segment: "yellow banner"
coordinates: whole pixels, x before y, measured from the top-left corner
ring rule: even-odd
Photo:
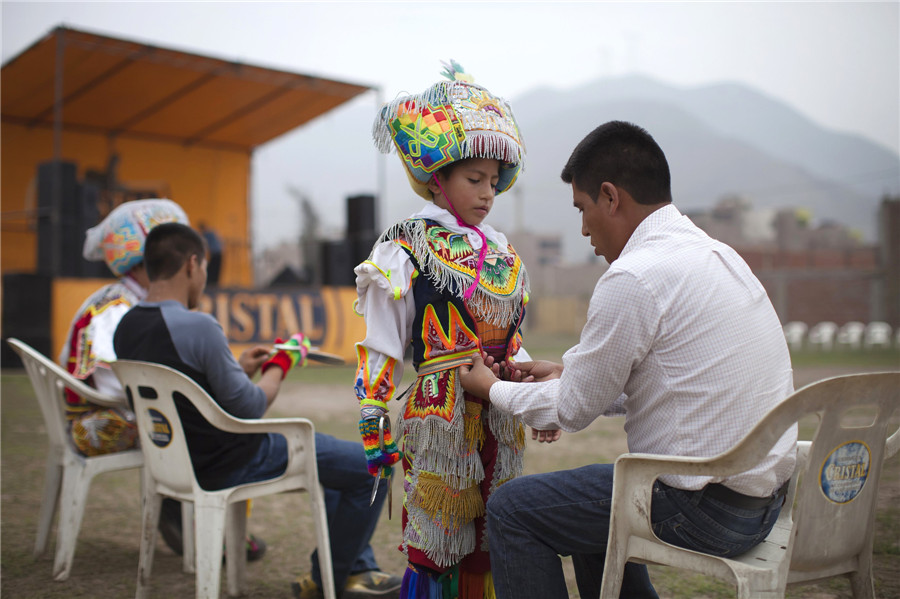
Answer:
[[[272,344],[277,337],[285,339],[295,332],[302,332],[310,337],[311,343],[323,351],[339,355],[350,363],[356,362],[354,344],[365,337],[365,322],[352,309],[357,294],[353,287],[310,287],[279,290],[227,289],[209,290],[202,298],[200,310],[212,314],[222,327],[236,355],[248,347],[258,344]],[[110,279],[56,279],[53,283],[51,327],[52,343],[56,355],[64,342],[69,325],[79,307],[90,294],[100,287],[109,283]]]

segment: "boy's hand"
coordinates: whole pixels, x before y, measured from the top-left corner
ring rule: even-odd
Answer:
[[[389,478],[393,470],[392,465],[399,461],[402,455],[392,438],[388,421],[385,416],[386,425],[383,434],[384,446],[383,450],[379,444],[378,417],[360,420],[359,426],[366,457],[368,470],[372,476],[378,476],[379,467],[383,467],[382,478]]]
[[[474,354],[472,365],[462,365],[459,369],[459,373],[460,383],[466,391],[476,396],[486,400],[490,400],[490,387],[499,380],[491,368],[486,365],[484,360],[480,354]]]

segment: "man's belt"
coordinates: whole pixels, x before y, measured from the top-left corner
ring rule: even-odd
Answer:
[[[749,496],[735,491],[719,483],[708,484],[702,491],[704,497],[709,497],[720,501],[736,508],[752,510],[761,509],[769,506],[786,495],[789,481],[786,481],[772,496],[766,497],[761,497]]]

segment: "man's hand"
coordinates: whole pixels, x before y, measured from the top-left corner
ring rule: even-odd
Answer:
[[[558,429],[556,430],[544,430],[532,429],[532,439],[537,441],[540,443],[553,443],[561,438],[562,431]]]
[[[499,381],[498,377],[492,372],[491,368],[486,365],[481,355],[477,354],[473,356],[473,362],[471,366],[467,365],[460,366],[460,383],[466,391],[476,396],[486,400],[490,400],[490,388],[494,383]]]
[[[520,380],[524,380],[529,377],[535,382],[543,382],[560,378],[563,371],[563,365],[543,360],[527,362],[514,362],[507,365],[510,369],[519,371]]]
[[[244,351],[240,356],[238,361],[247,376],[252,378],[256,373],[262,364],[269,357],[269,348],[265,346],[259,345]]]
[[[289,338],[286,342],[279,338],[275,339],[275,344],[280,347],[273,355],[262,363],[262,372],[265,373],[270,367],[275,366],[279,368],[282,372],[281,378],[284,379],[289,371],[299,363],[301,366],[305,365],[307,355],[310,348],[309,340],[301,333],[296,333]]]

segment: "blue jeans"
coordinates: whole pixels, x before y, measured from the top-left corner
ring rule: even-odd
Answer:
[[[522,477],[507,482],[494,492],[487,505],[487,520],[494,583],[498,599],[527,599],[568,598],[568,593],[559,556],[572,556],[580,596],[585,599],[598,597],[602,580],[609,526],[613,475],[613,464],[597,464],[576,469]],[[736,555],[750,549],[765,538],[780,513],[780,501],[760,510],[740,510],[704,496],[700,491],[683,491],[657,483],[654,488],[651,518],[656,534],[665,541],[683,547],[723,556]],[[658,598],[644,565],[629,563],[625,566],[624,578],[620,597],[639,598]]]
[[[373,506],[369,506],[374,479],[368,472],[362,443],[340,440],[329,435],[315,433],[318,475],[324,491],[332,557],[335,588],[340,592],[350,574],[379,569],[369,543],[385,501],[387,485],[381,484]],[[244,468],[233,473],[227,486],[265,480],[279,476],[287,468],[287,447],[285,437],[269,433],[256,454]],[[317,550],[311,556],[313,578],[321,588]]]

